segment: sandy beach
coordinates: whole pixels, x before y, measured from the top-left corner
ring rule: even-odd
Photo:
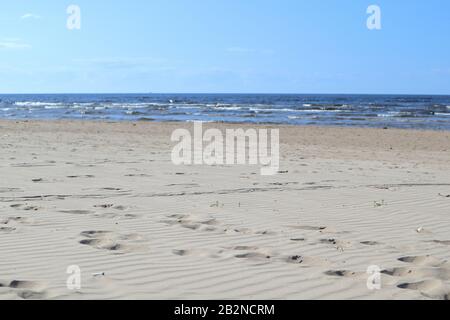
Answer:
[[[171,133],[178,128],[192,129],[189,123],[46,121],[26,121],[0,120],[0,299],[448,299],[450,290],[450,132],[389,129],[271,126],[280,129],[280,173],[273,176],[260,176],[258,166],[175,166],[171,161]],[[81,289],[67,289],[68,266],[78,266],[81,271]],[[381,287],[372,291],[367,287],[369,266],[378,266],[381,271]],[[219,129],[256,126],[225,124],[204,124]]]

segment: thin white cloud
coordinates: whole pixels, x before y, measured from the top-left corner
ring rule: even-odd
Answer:
[[[21,16],[22,21],[23,20],[28,19],[41,19],[41,16],[33,13],[27,13]]]
[[[19,39],[0,39],[0,50],[3,49],[8,50],[8,49],[12,50],[17,49],[26,49],[31,48],[31,45],[28,44],[23,42]]]
[[[254,50],[246,48],[240,47],[231,47],[227,48],[228,53],[229,52],[236,53],[247,53],[254,52]]]

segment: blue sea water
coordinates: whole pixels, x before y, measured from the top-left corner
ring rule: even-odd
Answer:
[[[43,95],[0,95],[0,118],[9,119],[72,119],[126,121],[195,121],[246,123],[264,123],[302,125],[319,125],[404,128],[450,130],[450,96],[376,95],[333,95],[281,94],[48,94]]]

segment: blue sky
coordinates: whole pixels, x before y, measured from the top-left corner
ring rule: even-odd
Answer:
[[[213,0],[113,0],[16,0],[12,1],[0,0],[0,93],[184,92],[253,93],[369,93],[450,94],[450,2],[439,0],[416,1],[400,0]],[[367,7],[373,4],[379,5],[382,11],[382,30],[371,30],[366,27]],[[67,6],[77,4],[81,10],[81,30],[66,29]]]

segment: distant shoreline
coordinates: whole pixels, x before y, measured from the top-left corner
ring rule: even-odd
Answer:
[[[216,121],[198,121],[210,126],[218,125],[220,126],[245,127],[259,127],[282,128],[302,128],[306,129],[311,128],[335,129],[352,130],[367,130],[386,131],[388,130],[400,132],[406,132],[410,131],[415,132],[437,132],[450,133],[450,129],[430,128],[408,128],[386,127],[351,126],[337,125],[298,124],[270,123],[229,122]],[[18,119],[8,119],[0,118],[0,126],[2,122],[9,123],[15,122],[24,123],[84,123],[119,124],[136,124],[141,123],[174,125],[188,127],[196,121],[162,121],[150,119],[130,120],[119,120],[97,119]]]

